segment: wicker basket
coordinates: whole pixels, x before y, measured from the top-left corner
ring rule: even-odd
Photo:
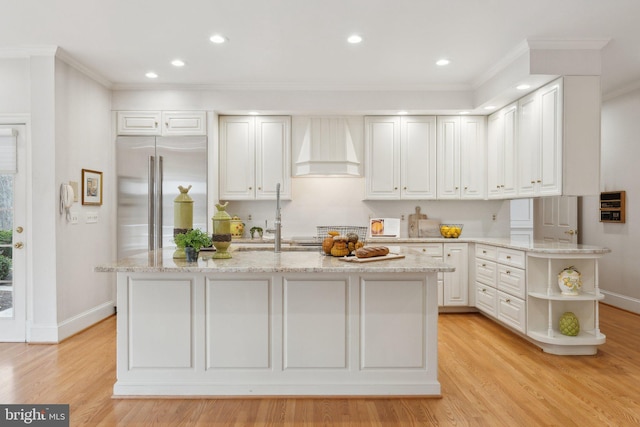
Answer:
[[[322,242],[328,235],[328,231],[336,231],[340,233],[340,235],[345,235],[349,233],[354,233],[358,235],[358,240],[364,243],[368,231],[368,227],[364,226],[317,226],[317,238],[318,242]],[[322,248],[320,248],[320,252],[323,253]]]

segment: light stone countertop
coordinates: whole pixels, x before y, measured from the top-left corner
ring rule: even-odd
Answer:
[[[454,267],[434,259],[428,255],[410,249],[392,248],[403,254],[405,258],[360,263],[343,261],[338,258],[321,254],[319,250],[285,251],[277,254],[272,251],[262,250],[232,251],[232,259],[212,259],[213,252],[202,252],[197,263],[189,263],[184,260],[176,260],[172,258],[173,250],[164,251],[160,250],[141,254],[110,264],[96,267],[95,272],[192,272],[215,273],[375,273],[412,273],[451,272],[455,271]]]
[[[444,243],[453,242],[468,243],[485,244],[512,249],[521,250],[532,253],[543,254],[578,254],[576,255],[605,254],[611,252],[609,248],[597,246],[540,241],[536,241],[529,243],[507,238],[468,237],[466,238],[367,238],[367,245],[417,244],[426,243]]]

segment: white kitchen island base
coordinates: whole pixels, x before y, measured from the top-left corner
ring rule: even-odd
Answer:
[[[290,272],[225,272],[219,269],[194,268],[183,271],[118,271],[117,374],[114,396],[159,396],[336,395],[406,395],[439,396],[441,392],[437,374],[437,266],[431,271],[414,272],[404,260],[384,261],[375,266],[354,266],[314,254],[321,259],[322,267],[312,266],[312,272],[291,267]],[[293,260],[297,254],[275,254],[279,261],[283,258]],[[447,271],[447,265],[438,263],[440,270]],[[415,255],[430,264],[429,257]]]

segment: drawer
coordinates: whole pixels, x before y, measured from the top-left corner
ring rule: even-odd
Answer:
[[[519,298],[524,299],[526,294],[526,280],[525,271],[521,269],[500,264],[497,267],[497,289]]]
[[[499,320],[521,332],[526,333],[526,306],[523,300],[512,296],[501,291],[497,291],[497,316]]]
[[[525,252],[521,251],[508,249],[504,248],[497,248],[497,261],[500,263],[509,265],[515,267],[524,269],[526,264]]]
[[[475,249],[476,253],[476,257],[478,257],[490,260],[496,260],[497,258],[497,249],[496,247],[480,244],[476,244]]]
[[[497,291],[492,287],[476,281],[476,307],[491,316],[496,318],[497,312]]]
[[[413,246],[410,246],[414,249],[422,252],[434,257],[443,257],[444,253],[443,249],[443,245],[439,243],[434,243],[430,244],[426,244]]]
[[[476,258],[476,280],[477,280],[492,286],[495,286],[497,279],[497,264],[494,262],[479,258]]]

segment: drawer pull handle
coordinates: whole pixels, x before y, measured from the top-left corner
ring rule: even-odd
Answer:
[[[511,273],[508,269],[506,272],[507,275],[510,275]]]
[[[483,250],[482,253],[485,254],[487,253],[486,250]]]
[[[508,255],[508,256],[505,257],[510,260],[511,258],[512,257]]]
[[[510,303],[512,301],[510,299],[506,299],[506,303]]]
[[[482,291],[484,293],[486,293],[486,288],[483,288]]]
[[[486,267],[486,264],[482,264],[482,267]]]

